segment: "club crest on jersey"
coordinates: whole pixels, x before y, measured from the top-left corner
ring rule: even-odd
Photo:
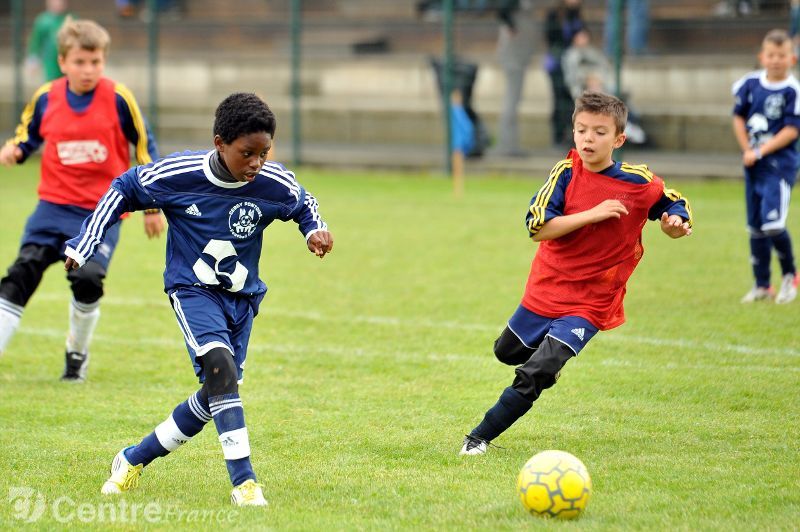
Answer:
[[[773,120],[779,119],[782,115],[785,104],[785,100],[783,94],[779,93],[770,95],[765,99],[764,106],[764,113],[768,119]]]
[[[247,238],[254,233],[262,214],[261,210],[256,204],[249,202],[243,202],[234,206],[229,212],[229,228],[234,237],[241,239]]]

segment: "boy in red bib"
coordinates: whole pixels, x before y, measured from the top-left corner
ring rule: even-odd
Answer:
[[[534,259],[522,302],[493,346],[495,355],[502,363],[516,366],[514,383],[503,391],[497,403],[487,411],[482,422],[465,437],[460,455],[484,454],[489,444],[529,410],[542,391],[554,385],[562,368],[571,357],[576,356],[597,332],[620,326],[624,321],[623,302],[627,281],[643,255],[641,232],[648,219],[660,221],[662,231],[673,239],[691,234],[692,217],[688,202],[644,166],[612,161],[613,150],[624,144],[627,109],[618,98],[598,92],[585,92],[576,102],[573,120],[575,148],[553,168],[546,183],[532,199],[526,219],[527,228],[532,239],[541,243]]]
[[[41,180],[38,188],[39,202],[26,224],[18,257],[0,283],[0,355],[17,329],[24,308],[39,284],[46,269],[53,263],[64,259],[65,242],[79,231],[83,220],[92,212],[114,178],[130,168],[129,143],[134,145],[137,161],[144,165],[157,158],[157,149],[134,98],[128,88],[102,76],[110,40],[106,30],[90,20],[65,22],[58,34],[59,64],[64,76],[40,87],[24,110],[15,136],[0,149],[0,165],[22,164],[44,142],[41,164]],[[99,316],[99,301],[103,294],[103,281],[119,235],[117,225],[87,268],[67,274],[73,294],[69,317],[70,325],[66,343],[65,366],[61,380],[79,382],[85,379],[89,360],[88,347]],[[158,209],[145,215],[145,230],[149,237],[159,236],[165,226]]]

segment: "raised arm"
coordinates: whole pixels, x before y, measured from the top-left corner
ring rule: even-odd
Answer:
[[[92,257],[103,240],[108,229],[114,225],[124,213],[156,207],[155,201],[146,192],[139,183],[138,176],[138,167],[134,167],[113,181],[109,189],[99,201],[93,213],[84,220],[80,234],[66,242],[66,256],[65,267],[67,271],[83,266],[88,259]]]
[[[333,236],[327,229],[327,225],[322,219],[318,211],[319,206],[316,198],[305,190],[298,205],[293,214],[292,218],[298,225],[299,230],[305,237],[308,249],[317,256],[322,258],[333,250]]]

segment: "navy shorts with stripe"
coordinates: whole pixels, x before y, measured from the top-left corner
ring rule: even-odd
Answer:
[[[791,197],[791,191],[795,180],[794,175],[786,176],[771,168],[767,165],[760,164],[755,167],[745,169],[745,189],[747,213],[747,223],[750,230],[757,233],[768,231],[782,231],[786,226]]]
[[[525,346],[533,349],[537,349],[546,336],[550,336],[567,345],[577,355],[597,332],[598,328],[585,319],[577,316],[566,316],[558,318],[549,318],[535,313],[520,305],[509,320],[508,327],[520,340]]]
[[[31,244],[50,247],[57,249],[62,258],[66,258],[64,254],[66,241],[80,234],[83,222],[93,211],[70,205],[62,205],[40,200],[32,214],[28,218],[23,234],[20,247]],[[109,228],[102,244],[97,248],[97,252],[89,260],[102,266],[104,270],[108,270],[109,264],[119,239],[121,222],[117,223]]]
[[[216,290],[199,287],[182,287],[169,292],[170,301],[182,332],[195,372],[200,382],[204,382],[205,378],[198,359],[213,348],[222,347],[232,352],[238,372],[238,381],[242,381],[244,367],[253,319],[258,311],[259,298],[237,296],[222,290]]]

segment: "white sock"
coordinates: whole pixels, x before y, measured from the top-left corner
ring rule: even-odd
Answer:
[[[2,354],[11,338],[14,334],[19,325],[23,307],[10,302],[4,299],[0,298],[0,354]]]
[[[70,306],[69,317],[70,328],[67,340],[66,348],[68,352],[77,352],[83,354],[87,353],[92,336],[100,316],[99,301],[90,304],[80,303],[73,299]]]

